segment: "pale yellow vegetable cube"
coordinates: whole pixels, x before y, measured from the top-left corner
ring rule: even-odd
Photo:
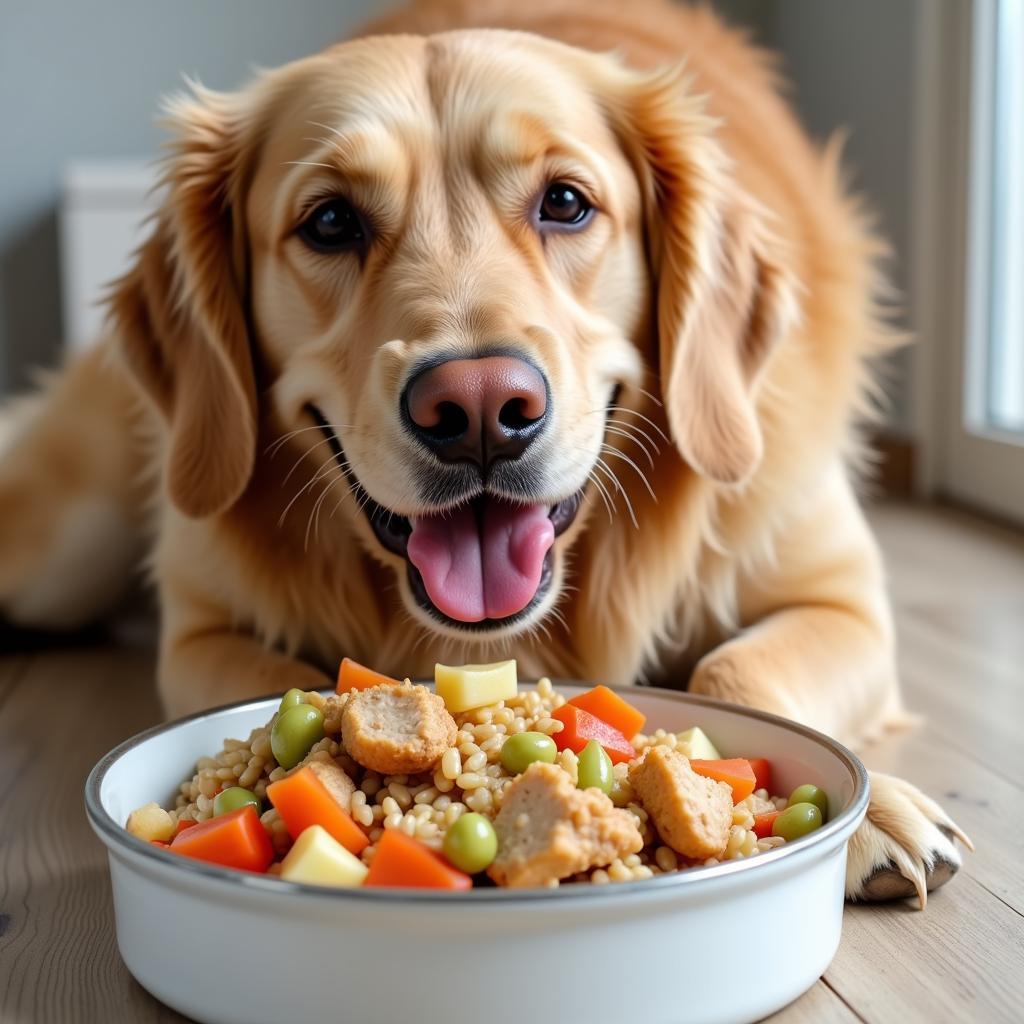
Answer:
[[[125,827],[127,831],[141,839],[149,841],[156,840],[167,842],[173,837],[175,830],[175,824],[170,814],[153,801],[130,813]]]
[[[442,698],[449,712],[458,713],[512,698],[517,694],[517,672],[515,659],[488,665],[466,665],[458,668],[435,664],[435,679],[436,691]]]
[[[338,842],[320,825],[312,825],[303,830],[281,864],[280,877],[289,881],[316,885],[338,887],[353,887],[361,885],[368,871],[367,866]]]
[[[678,749],[688,757],[693,759],[718,760],[722,757],[706,734],[698,726],[677,734],[679,743]]]

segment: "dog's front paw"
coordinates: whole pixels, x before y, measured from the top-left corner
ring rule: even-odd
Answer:
[[[851,840],[848,853],[846,895],[849,900],[881,901],[905,898],[916,894],[923,910],[929,892],[947,882],[961,867],[961,857],[955,843],[956,838],[973,851],[972,842],[936,803],[908,782],[888,775],[871,773],[871,798],[866,818]]]
[[[757,659],[757,653],[737,644],[727,644],[704,657],[695,668],[688,685],[689,692],[712,697],[721,700],[754,708],[794,720],[800,719],[800,710],[790,697],[788,688],[773,684],[774,677],[767,666]]]

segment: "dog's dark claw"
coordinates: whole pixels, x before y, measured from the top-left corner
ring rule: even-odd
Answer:
[[[939,855],[926,875],[927,887],[928,891],[932,891],[946,884],[959,870],[961,864]],[[953,830],[942,824],[936,824],[939,830],[954,846],[957,837]]]
[[[918,895],[914,882],[901,874],[894,862],[890,861],[886,864],[878,867],[865,880],[857,898],[866,902],[882,902],[909,898]],[[925,874],[925,885],[928,892],[934,891],[947,883],[959,871],[960,865],[941,856],[936,858],[932,866]]]
[[[940,857],[935,862],[926,875],[927,888],[930,892],[946,884],[960,869],[960,864]]]
[[[881,902],[907,898],[916,895],[916,888],[913,882],[900,873],[895,864],[891,861],[877,868],[864,882],[858,895],[858,899],[871,902]]]

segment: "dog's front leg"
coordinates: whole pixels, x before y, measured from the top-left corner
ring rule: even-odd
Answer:
[[[706,654],[696,667],[690,689],[755,706],[807,724],[851,744],[879,732],[885,723],[901,716],[895,661],[894,631],[880,554],[846,477],[837,465],[793,511],[772,537],[771,552],[757,562],[747,561],[736,576],[737,609],[742,628],[733,638]]]
[[[316,668],[276,648],[261,635],[252,610],[265,595],[243,571],[246,563],[229,559],[228,532],[219,533],[207,520],[188,518],[170,509],[165,516],[154,557],[153,570],[158,581],[161,612],[158,688],[165,714],[179,716],[224,704],[282,692],[292,688],[311,690],[332,686],[332,681]],[[285,590],[289,582],[281,580],[280,589]]]
[[[899,701],[893,665],[891,644],[880,627],[849,611],[809,604],[777,611],[749,627],[733,639],[708,653],[698,664],[690,681],[689,690],[761,709],[807,724],[844,742],[854,744],[879,731],[887,716],[899,714]]]
[[[737,636],[706,654],[698,664],[690,683],[690,690],[776,713],[803,723],[855,745],[903,718],[895,669],[893,632],[879,554],[847,483],[837,474],[778,538],[773,563],[741,581],[741,616],[747,625]],[[868,817],[850,845],[846,894],[853,899],[885,899],[917,893],[923,906],[926,891],[944,883],[958,868],[961,860],[952,837],[970,842],[936,803],[905,781],[874,773]]]
[[[322,689],[331,685],[331,680],[312,666],[265,647],[256,639],[225,627],[167,637],[162,644],[159,669],[159,691],[165,712],[170,716],[178,716],[221,704],[282,692],[294,687],[304,690]]]

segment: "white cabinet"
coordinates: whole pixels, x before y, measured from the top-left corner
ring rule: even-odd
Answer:
[[[68,347],[78,349],[92,342],[101,330],[106,313],[100,302],[109,283],[128,269],[132,254],[149,232],[150,226],[145,221],[159,201],[152,191],[157,179],[157,170],[151,162],[122,160],[118,161],[76,161],[67,166],[64,173],[60,214],[60,249],[65,340]]]

